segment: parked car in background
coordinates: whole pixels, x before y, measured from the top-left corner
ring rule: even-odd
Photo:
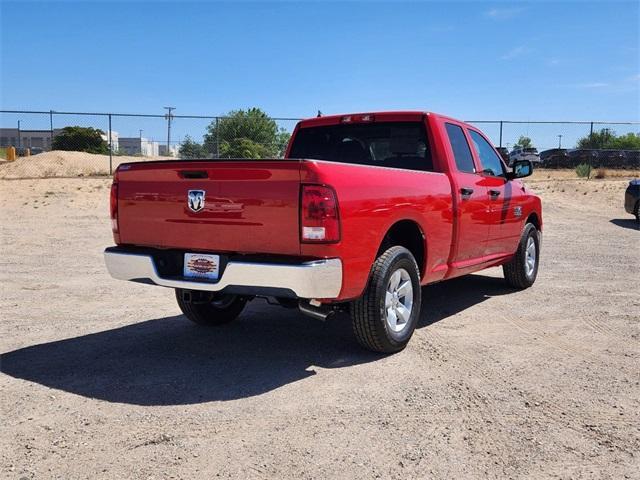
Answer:
[[[498,152],[504,161],[507,165],[510,163],[509,160],[509,152],[507,148],[505,147],[496,147],[497,152]]]
[[[111,225],[116,246],[105,249],[105,261],[113,278],[174,288],[177,302],[185,316],[195,323],[212,326],[233,321],[253,297],[264,297],[321,320],[338,311],[349,312],[357,340],[369,350],[391,353],[404,349],[419,321],[422,286],[500,265],[508,285],[518,289],[530,288],[537,276],[542,225],[541,200],[519,180],[533,172],[530,160],[517,161],[509,171],[489,140],[475,126],[440,115],[421,112],[385,112],[326,116],[300,121],[294,130],[284,159],[187,160],[127,163],[117,168],[111,190]]]
[[[512,149],[509,155],[509,163],[510,167],[516,161],[529,161],[535,164],[540,163],[540,157],[538,153],[537,148],[533,147],[523,147],[517,146]]]
[[[567,149],[555,148],[540,152],[539,156],[540,160],[540,165],[545,168],[566,168],[567,164],[567,160],[569,156]]]
[[[626,212],[634,215],[636,219],[636,222],[640,225],[640,179],[636,179],[630,181],[625,193],[625,208]]]
[[[566,164],[569,168],[573,168],[577,165],[584,163],[588,163],[595,168],[601,167],[606,168],[627,168],[636,169],[640,167],[640,150],[595,149],[577,149],[568,151],[568,158]]]
[[[28,155],[34,155],[45,152],[44,151],[44,149],[40,147],[16,147],[16,155],[19,157],[24,157]]]

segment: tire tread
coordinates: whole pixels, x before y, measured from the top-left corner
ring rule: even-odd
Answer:
[[[527,240],[532,232],[537,236],[537,230],[533,224],[528,223],[525,227],[514,258],[509,262],[503,265],[503,272],[505,280],[510,286],[519,289],[525,289],[531,286],[534,282],[538,272],[531,281],[526,275],[523,263],[523,257],[525,254]],[[538,261],[540,253],[539,244],[539,240],[536,241]]]
[[[358,342],[365,348],[378,352],[390,353],[401,350],[406,344],[399,344],[397,348],[389,348],[383,341],[384,332],[381,331],[379,320],[379,301],[377,287],[384,277],[394,259],[400,254],[409,251],[398,245],[389,248],[378,257],[374,263],[367,286],[363,295],[351,303],[351,314],[354,333]],[[411,255],[416,273],[419,279],[419,270],[417,264]]]
[[[246,299],[238,297],[229,307],[222,309],[209,304],[205,304],[186,302],[183,300],[180,289],[176,289],[176,299],[179,307],[183,313],[188,319],[197,324],[209,326],[230,323],[238,317],[246,305]]]

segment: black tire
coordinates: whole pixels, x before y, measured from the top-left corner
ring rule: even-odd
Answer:
[[[212,326],[226,324],[236,319],[245,307],[247,300],[246,298],[233,295],[222,295],[210,294],[206,292],[188,292],[192,293],[191,300],[185,299],[184,291],[180,289],[176,289],[176,296],[177,302],[181,310],[186,317],[193,322],[200,325]]]
[[[540,255],[540,239],[537,228],[529,222],[525,227],[514,258],[509,263],[503,264],[503,271],[506,282],[512,287],[519,289],[526,289],[533,285],[536,279],[538,271]],[[527,271],[526,263],[527,261],[527,245],[531,237],[535,246],[535,264],[533,270]]]
[[[405,348],[415,329],[420,315],[421,299],[420,279],[418,266],[411,252],[404,247],[393,246],[382,253],[374,263],[366,289],[362,297],[350,303],[350,312],[354,333],[359,343],[364,347],[375,352],[390,353],[397,352]],[[412,293],[412,304],[409,318],[399,332],[392,330],[387,321],[387,310],[385,306],[387,287],[394,272],[403,270],[407,273],[411,281]]]
[[[635,219],[637,224],[640,225],[640,201],[639,201],[635,203],[634,213]]]

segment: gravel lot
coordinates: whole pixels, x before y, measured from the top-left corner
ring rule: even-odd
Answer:
[[[530,184],[543,195],[545,228],[540,273],[535,287],[519,293],[505,287],[499,269],[424,288],[425,304],[421,324],[405,352],[383,358],[358,349],[345,316],[322,322],[254,300],[239,322],[213,331],[196,327],[180,315],[171,290],[111,280],[103,267],[102,248],[111,244],[108,216],[108,179],[0,180],[0,286],[0,371],[0,470],[9,479],[320,478],[640,478],[640,233],[622,207],[625,179],[580,181],[538,172]]]

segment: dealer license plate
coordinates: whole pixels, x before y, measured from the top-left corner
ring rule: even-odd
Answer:
[[[188,253],[184,253],[184,266],[183,273],[185,277],[209,280],[218,280],[220,259],[219,255]]]

